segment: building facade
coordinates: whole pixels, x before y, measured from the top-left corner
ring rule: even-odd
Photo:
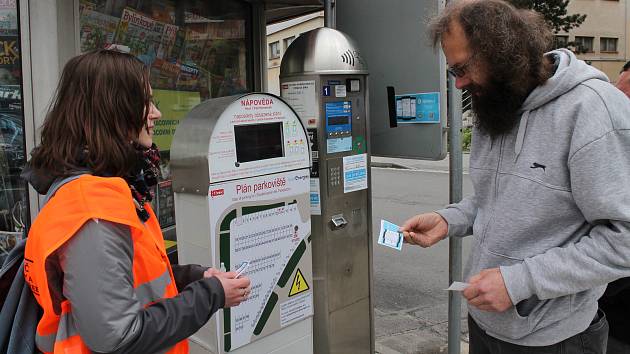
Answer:
[[[268,92],[278,95],[280,94],[279,79],[281,61],[284,54],[293,40],[302,33],[324,26],[324,12],[322,11],[267,26],[267,86]]]
[[[579,27],[567,33],[559,32],[556,37],[556,43],[560,44],[573,42],[578,45],[572,49],[580,49],[578,57],[586,61],[606,74],[611,81],[615,81],[623,64],[630,59],[630,27],[627,22],[630,18],[630,4],[628,0],[571,0],[567,8],[569,14],[587,14],[586,20]]]

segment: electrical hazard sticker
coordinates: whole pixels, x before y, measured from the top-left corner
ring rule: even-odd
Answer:
[[[306,291],[310,289],[309,285],[308,284],[304,278],[299,268],[298,268],[295,276],[288,296],[290,297],[301,293]]]

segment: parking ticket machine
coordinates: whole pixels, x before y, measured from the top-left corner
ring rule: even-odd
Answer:
[[[314,318],[315,352],[319,354],[338,353],[374,353],[374,333],[372,305],[372,260],[370,175],[368,101],[368,76],[367,65],[354,41],[342,32],[328,28],[320,28],[302,34],[293,41],[283,57],[280,73],[280,89],[282,98],[297,112],[307,129],[312,147],[313,167],[311,171],[311,202],[315,313]]]
[[[313,291],[309,183],[310,152],[306,130],[296,114],[282,99],[270,94],[253,93],[208,100],[195,107],[178,127],[172,144],[171,161],[175,199],[179,263],[191,263],[235,270],[244,262],[250,262],[245,274],[252,280],[252,291],[248,299],[236,307],[219,311],[189,340],[191,353],[275,353],[280,354],[313,353]]]

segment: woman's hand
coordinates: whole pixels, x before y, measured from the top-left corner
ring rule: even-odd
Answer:
[[[215,270],[212,276],[217,277],[221,283],[223,287],[225,295],[225,303],[224,308],[234,307],[237,306],[248,298],[251,291],[250,280],[248,277],[242,276],[235,278],[237,274],[236,272],[222,272]],[[210,268],[203,274],[209,273],[212,268]]]
[[[209,278],[214,276],[218,276],[218,274],[223,273],[219,270],[214,268],[209,268],[203,273],[203,277],[205,278]]]

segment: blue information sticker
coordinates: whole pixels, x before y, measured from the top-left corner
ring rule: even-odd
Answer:
[[[398,123],[440,123],[440,96],[438,92],[432,92],[430,93],[421,93],[396,95],[395,99],[396,105],[396,114]]]

